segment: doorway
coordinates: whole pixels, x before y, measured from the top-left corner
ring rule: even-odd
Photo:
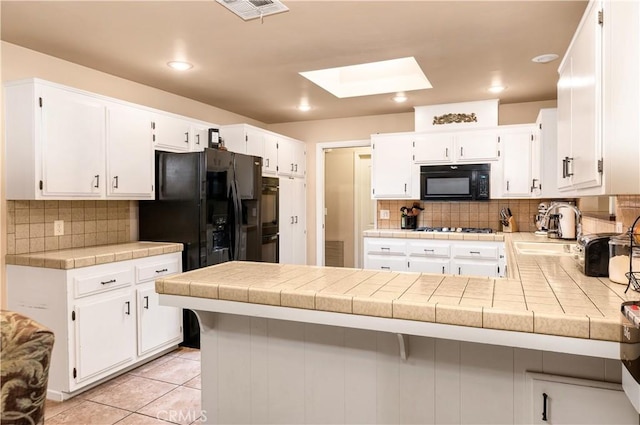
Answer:
[[[324,200],[324,237],[322,248],[324,255],[324,266],[359,268],[363,267],[362,249],[363,239],[362,235],[364,230],[373,228],[374,210],[374,202],[371,198],[371,153],[370,146],[364,147],[340,147],[323,149],[324,163]]]

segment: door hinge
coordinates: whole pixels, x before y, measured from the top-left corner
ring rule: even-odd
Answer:
[[[499,135],[498,137],[498,143],[502,142],[501,141],[501,137]]]
[[[603,10],[599,10],[601,11],[598,11],[598,23],[599,25],[603,25],[604,19],[603,14]]]
[[[531,136],[531,141],[535,140],[534,139],[534,135],[532,133],[531,135],[530,138]]]
[[[39,106],[41,109],[43,105],[43,101],[42,97],[39,97]]]
[[[539,124],[539,128],[541,131],[542,127],[542,124]]]
[[[412,144],[415,149],[415,141],[413,141]]]
[[[598,173],[603,173],[603,159],[599,159],[597,163],[597,169]]]
[[[501,153],[500,149],[499,151],[498,149],[497,156],[500,157]]]
[[[72,313],[71,317],[72,321],[75,321],[76,317],[75,311],[72,311]]]
[[[155,122],[152,121],[151,124],[151,128],[154,129],[155,129]]]
[[[73,368],[73,378],[75,379],[77,376],[77,369],[75,368]]]
[[[39,182],[39,189],[42,190],[43,190],[43,182],[41,179]]]
[[[375,144],[376,143],[372,144],[372,149],[375,149]]]
[[[412,155],[412,160],[415,161],[415,155]]]
[[[374,189],[373,187],[372,192],[375,196],[375,188]]]
[[[248,142],[248,135],[245,135],[245,141]]]

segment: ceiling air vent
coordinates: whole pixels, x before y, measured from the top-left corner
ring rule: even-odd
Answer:
[[[221,4],[244,20],[250,20],[274,14],[288,11],[289,9],[277,0],[215,0]]]

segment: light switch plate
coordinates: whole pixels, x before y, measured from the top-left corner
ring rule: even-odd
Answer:
[[[389,210],[380,210],[380,219],[388,219],[390,218],[390,214]]]
[[[623,232],[623,223],[621,222],[616,222],[616,230],[614,231],[621,233]]]

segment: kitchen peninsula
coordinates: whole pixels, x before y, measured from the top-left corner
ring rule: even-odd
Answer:
[[[501,279],[291,265],[230,262],[155,281],[161,304],[190,308],[198,314],[201,324],[203,408],[210,423],[242,422],[349,423],[530,423],[541,408],[535,387],[549,376],[582,380],[577,387],[590,389],[593,382],[616,386],[621,381],[619,305],[623,300],[640,299],[637,293],[623,294],[624,287],[602,279],[577,276],[570,257],[519,255],[512,242],[533,237],[527,233],[504,236],[511,258],[510,277]],[[599,396],[579,401],[609,415],[611,407],[603,406]],[[618,388],[616,392],[624,408],[633,409]]]

